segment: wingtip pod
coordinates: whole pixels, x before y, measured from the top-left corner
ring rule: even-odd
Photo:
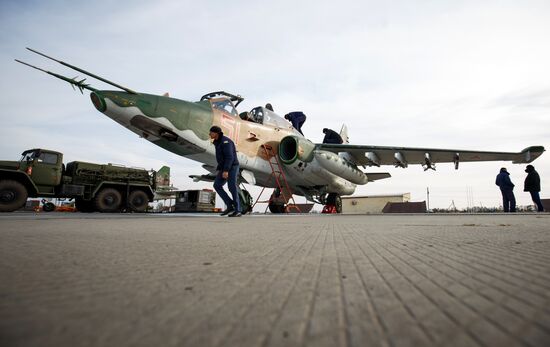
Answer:
[[[519,153],[519,157],[515,160],[514,159],[513,163],[516,164],[530,163],[539,157],[545,150],[546,149],[542,146],[531,146],[526,148]]]

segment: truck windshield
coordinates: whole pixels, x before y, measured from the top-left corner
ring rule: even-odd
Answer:
[[[42,162],[48,164],[56,164],[58,159],[58,158],[57,154],[51,153],[42,152],[38,158],[38,162]]]
[[[22,153],[22,157],[20,161],[32,161],[34,159],[35,153],[34,151],[27,151]]]

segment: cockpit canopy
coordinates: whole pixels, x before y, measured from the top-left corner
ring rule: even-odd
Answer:
[[[237,116],[238,114],[236,108],[234,107],[232,102],[228,99],[220,99],[218,100],[212,100],[211,103],[213,108],[232,115]]]
[[[244,112],[240,115],[238,113],[236,108],[244,99],[242,96],[230,94],[224,91],[220,91],[216,92],[213,92],[206,94],[201,97],[201,101],[209,100],[213,108],[234,116],[240,116],[243,120],[247,120],[256,123],[283,129],[293,129],[290,123],[282,117],[267,108],[260,106],[254,108],[249,112]]]
[[[235,107],[236,107],[245,99],[239,95],[235,95],[228,93],[224,91],[216,91],[218,92],[213,92],[203,95],[200,100],[201,101],[219,98],[223,97],[228,99],[235,103]]]
[[[272,111],[269,110],[264,107],[259,106],[251,110],[249,114],[249,119],[254,122],[265,125],[270,126],[281,128],[290,128],[289,122]]]

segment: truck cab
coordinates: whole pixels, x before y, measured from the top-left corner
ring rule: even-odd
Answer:
[[[59,152],[43,149],[31,149],[22,153],[22,156],[20,161],[19,170],[27,173],[32,179],[38,191],[43,194],[55,194],[55,189],[61,182],[63,171],[63,154]]]

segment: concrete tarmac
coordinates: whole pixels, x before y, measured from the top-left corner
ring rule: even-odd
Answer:
[[[14,213],[0,215],[0,346],[548,346],[550,342],[550,214],[434,215],[372,215],[350,216],[300,215],[278,216],[266,215],[231,218],[208,215],[120,215],[65,213]]]

